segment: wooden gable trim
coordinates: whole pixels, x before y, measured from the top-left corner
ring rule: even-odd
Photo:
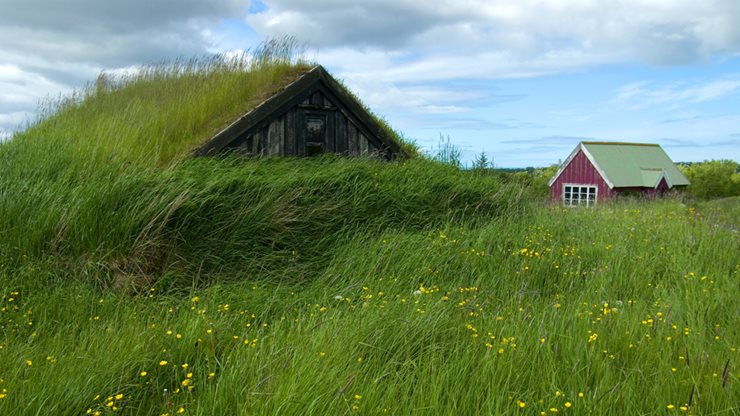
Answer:
[[[318,66],[316,69],[319,73],[322,81],[339,100],[342,105],[337,106],[349,118],[359,121],[358,126],[363,127],[368,133],[367,138],[378,138],[382,145],[377,147],[382,150],[386,149],[390,150],[391,155],[399,155],[404,157],[408,157],[395,140],[389,136],[386,130],[375,121],[365,108],[361,106],[353,96],[322,67]],[[345,109],[349,110],[354,117],[349,117]]]
[[[218,133],[205,143],[196,149],[193,153],[194,156],[204,156],[216,154],[239,137],[242,136],[270,115],[284,107],[288,108],[300,102],[302,98],[301,96],[319,77],[314,69],[290,84],[282,91],[274,95],[245,114]]]
[[[604,171],[599,165],[596,160],[593,156],[587,149],[583,143],[581,143],[580,146],[584,153],[587,158],[592,164],[604,181],[606,182],[610,189],[612,189],[615,187],[614,183],[610,180]]]
[[[218,133],[205,143],[193,151],[193,156],[204,156],[213,155],[233,144],[237,144],[266,126],[270,121],[270,116],[283,114],[317,91],[322,91],[338,109],[344,115],[354,123],[373,145],[382,151],[387,159],[391,159],[396,155],[407,157],[406,153],[401,149],[399,145],[349,93],[321,66],[316,67],[256,107],[245,114]]]
[[[320,84],[315,91],[319,91],[336,107],[339,112],[349,119],[374,146],[384,152],[387,159],[392,159],[392,152],[401,153],[401,149],[396,145],[397,149],[395,150],[387,143],[396,144],[390,137],[385,142],[375,133],[371,130],[367,128],[366,124],[351,111],[347,111],[348,107],[342,99],[335,94],[336,90],[329,87],[325,84]],[[371,116],[368,115],[370,121],[374,123]],[[356,102],[352,98],[350,102]],[[385,130],[378,126],[383,132]],[[366,114],[363,108],[363,112]]]
[[[575,157],[580,149],[580,143],[571,153],[561,165],[556,173],[550,181],[549,180],[548,186],[552,186],[557,180],[571,162]]]
[[[576,147],[561,166],[551,180],[549,181],[548,186],[552,187],[552,186],[566,169],[571,162],[575,158],[579,151],[583,151],[585,157],[586,157],[609,187],[610,189],[614,189],[614,184],[609,179],[606,175],[602,168],[600,167],[591,153],[587,151],[586,147],[584,145],[581,141]]]

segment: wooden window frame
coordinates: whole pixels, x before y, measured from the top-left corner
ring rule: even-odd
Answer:
[[[308,157],[316,157],[328,152],[327,146],[329,131],[329,116],[327,112],[323,111],[305,111],[303,119],[304,139],[304,155]],[[321,141],[310,141],[308,124],[313,120],[320,121],[322,134],[321,137]]]
[[[590,184],[563,183],[562,201],[564,206],[571,208],[583,206],[588,207],[596,206],[598,201],[598,186]],[[574,188],[577,188],[575,195],[579,195],[579,197],[573,198],[574,192]],[[586,193],[582,192],[581,188],[586,187]],[[566,195],[571,195],[567,199]]]

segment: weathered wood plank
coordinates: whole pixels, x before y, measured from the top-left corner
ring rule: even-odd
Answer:
[[[233,148],[238,149],[239,153],[248,155],[252,153],[252,150],[253,138],[251,135],[241,139],[239,144]]]
[[[273,156],[281,156],[281,147],[283,135],[283,126],[284,116],[271,122],[268,128],[267,137],[267,144],[266,155]]]
[[[338,111],[333,112],[336,123],[335,146],[335,150],[337,153],[346,154],[348,151],[348,140],[347,125],[347,121],[343,114]]]
[[[287,113],[281,116],[280,121],[281,136],[280,141],[280,155],[282,156],[286,156],[286,145],[287,139],[286,135],[287,117]]]
[[[351,155],[358,155],[359,153],[358,135],[358,131],[355,125],[350,122],[347,127],[348,133],[347,137],[348,143],[348,153]]]
[[[325,112],[325,130],[326,128],[325,137],[326,142],[325,147],[325,152],[330,153],[335,153],[336,144],[336,126],[335,117],[333,112]]]
[[[284,146],[284,156],[292,156],[296,155],[296,123],[295,116],[296,110],[292,109],[286,113],[285,120],[285,126],[284,133],[285,137]]]
[[[317,91],[311,95],[311,104],[319,106],[323,104],[324,97],[321,93],[320,91]]]
[[[373,154],[377,154],[379,150],[379,149],[370,139],[366,140],[368,144],[368,151]]]
[[[306,156],[306,120],[304,111],[295,111],[295,118],[296,119],[295,126],[295,133],[296,141],[295,156]]]
[[[363,155],[367,155],[369,152],[368,144],[368,140],[366,136],[364,134],[360,133],[358,138],[359,142],[360,153]]]
[[[264,144],[264,140],[262,130],[258,130],[253,136],[254,144],[253,143],[254,154],[257,155],[261,156],[262,155],[262,151]]]

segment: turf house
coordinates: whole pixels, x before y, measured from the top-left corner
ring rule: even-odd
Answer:
[[[600,200],[610,199],[619,195],[634,194],[654,197],[673,189],[681,189],[689,185],[689,181],[678,169],[661,147],[656,144],[612,142],[580,142],[561,166],[549,183],[552,200],[561,200],[564,206],[594,206]]]
[[[321,66],[316,66],[283,89],[237,119],[196,150],[195,155],[211,155],[229,151],[258,156],[313,156],[325,153],[333,153],[349,155],[378,155],[387,160],[404,154],[399,145],[391,136],[355,98]]]

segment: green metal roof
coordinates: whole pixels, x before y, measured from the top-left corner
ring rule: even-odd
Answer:
[[[581,146],[603,176],[612,187],[656,187],[662,175],[666,176],[669,186],[689,185],[689,181],[679,170],[659,145],[653,144],[610,142],[582,142]]]

